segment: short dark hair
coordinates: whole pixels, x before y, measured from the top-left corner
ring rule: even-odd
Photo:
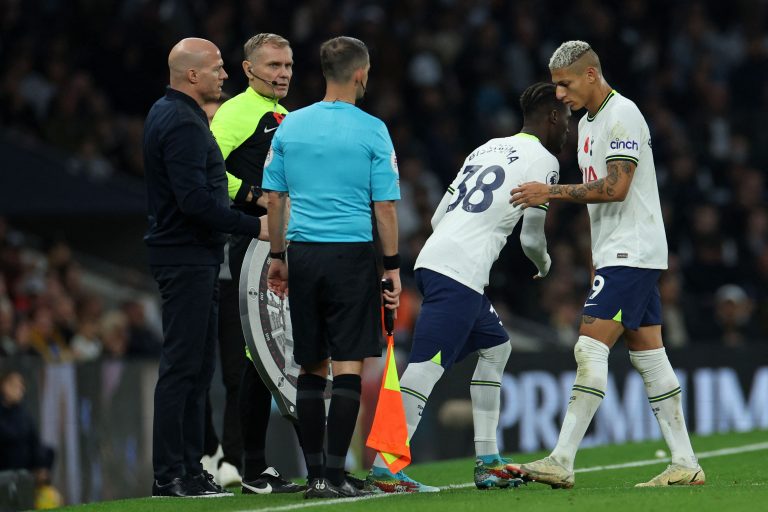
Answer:
[[[346,36],[341,36],[328,40],[322,44],[320,50],[321,65],[323,74],[327,80],[335,82],[347,82],[351,77],[355,70],[359,69],[367,65],[369,61],[369,54],[366,45],[358,39]]]
[[[520,104],[524,117],[527,118],[545,109],[547,113],[553,110],[557,110],[563,108],[563,103],[558,100],[556,96],[556,87],[553,83],[543,82],[539,82],[531,85],[523,92],[520,98]]]

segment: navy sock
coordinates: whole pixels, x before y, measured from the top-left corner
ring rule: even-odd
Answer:
[[[327,379],[313,374],[303,374],[298,377],[297,396],[297,412],[303,450],[308,471],[308,480],[324,477],[324,452],[323,448],[325,433],[326,415],[323,395],[326,385]]]
[[[350,374],[334,376],[331,402],[328,417],[328,456],[326,462],[326,476],[335,486],[343,483],[345,476],[344,472],[346,457],[357,420],[360,404],[361,380],[360,375]]]

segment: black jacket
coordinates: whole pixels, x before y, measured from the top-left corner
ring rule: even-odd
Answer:
[[[37,430],[33,419],[21,405],[7,406],[0,402],[0,470],[26,469],[31,470],[46,467]]]
[[[187,265],[218,264],[223,261],[224,232],[257,237],[260,230],[260,219],[230,209],[224,161],[218,146],[210,131],[205,113],[190,96],[168,87],[165,95],[152,106],[145,122],[144,133],[144,160],[147,191],[149,228],[144,238],[147,245],[150,265]]]

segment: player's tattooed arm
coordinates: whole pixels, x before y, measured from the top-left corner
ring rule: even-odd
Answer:
[[[607,173],[606,177],[587,183],[576,185],[553,185],[549,187],[549,193],[552,199],[562,199],[574,202],[595,203],[606,202],[623,201],[628,193],[635,168],[635,164],[625,160],[615,160],[607,163]]]
[[[580,203],[594,203],[619,202],[625,199],[629,190],[636,166],[633,162],[622,160],[615,160],[607,163],[607,173],[605,177],[591,182],[580,184],[565,184],[549,185],[541,183],[529,182],[512,189],[510,203],[523,208],[540,205],[554,199]]]

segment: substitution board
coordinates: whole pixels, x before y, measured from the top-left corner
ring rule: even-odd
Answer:
[[[253,239],[248,247],[242,266],[239,287],[239,305],[241,322],[245,340],[257,371],[271,392],[282,415],[292,420],[296,420],[296,399],[297,383],[300,367],[293,359],[293,340],[289,298],[281,299],[267,288],[267,275],[270,263],[269,253],[270,243]],[[325,392],[326,408],[330,399],[331,384],[330,378]]]

